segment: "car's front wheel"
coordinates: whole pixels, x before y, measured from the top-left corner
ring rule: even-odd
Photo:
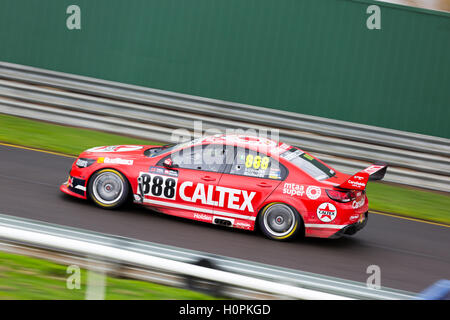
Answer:
[[[114,209],[120,207],[127,201],[129,193],[129,186],[125,177],[119,172],[113,169],[104,169],[98,171],[90,178],[88,186],[88,191],[91,199],[93,200],[95,204],[102,208],[109,209]]]
[[[265,206],[260,215],[259,220],[259,225],[263,233],[269,238],[275,240],[290,240],[297,236],[302,227],[302,221],[300,216],[297,211],[284,203],[274,202]]]

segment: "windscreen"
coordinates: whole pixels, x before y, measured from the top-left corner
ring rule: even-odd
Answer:
[[[177,144],[171,144],[165,145],[155,150],[147,155],[145,156],[152,157],[153,157],[161,155],[169,152],[173,150],[175,150],[192,145],[193,145],[203,140],[201,139],[203,138],[198,138],[196,139],[195,139]]]

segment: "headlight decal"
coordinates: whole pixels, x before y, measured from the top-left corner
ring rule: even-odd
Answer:
[[[96,160],[94,159],[82,158],[78,158],[76,162],[76,166],[80,168],[84,168],[88,167],[94,163],[96,163]]]

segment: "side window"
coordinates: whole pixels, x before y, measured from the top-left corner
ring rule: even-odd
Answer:
[[[199,170],[205,171],[222,172],[226,164],[226,153],[223,145],[214,145],[210,145],[196,146],[186,148],[175,152],[159,161],[157,165],[161,165],[166,158],[171,157],[174,168],[179,168]]]
[[[327,179],[335,175],[335,171],[329,168],[310,155],[299,149],[293,147],[280,155],[280,157],[290,162],[297,167],[312,177],[320,181],[321,180]]]
[[[176,168],[199,169],[201,169],[202,165],[201,158],[201,149],[196,148],[188,148],[177,151],[170,155],[173,162],[173,167]]]
[[[286,168],[273,158],[261,153],[252,150],[241,148],[237,148],[237,153],[234,162],[231,167],[230,172],[232,174],[255,177],[278,180],[283,180],[286,176],[287,172]]]

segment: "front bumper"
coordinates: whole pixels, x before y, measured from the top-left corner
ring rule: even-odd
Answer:
[[[363,218],[361,219],[357,222],[349,225],[345,227],[340,230],[333,236],[338,237],[339,237],[345,234],[346,235],[352,235],[364,228],[367,223],[368,219],[368,212],[369,211],[365,212]]]
[[[64,183],[60,186],[60,190],[65,193],[78,198],[85,199],[86,199],[86,180],[83,180],[75,177],[69,176],[68,181]]]

